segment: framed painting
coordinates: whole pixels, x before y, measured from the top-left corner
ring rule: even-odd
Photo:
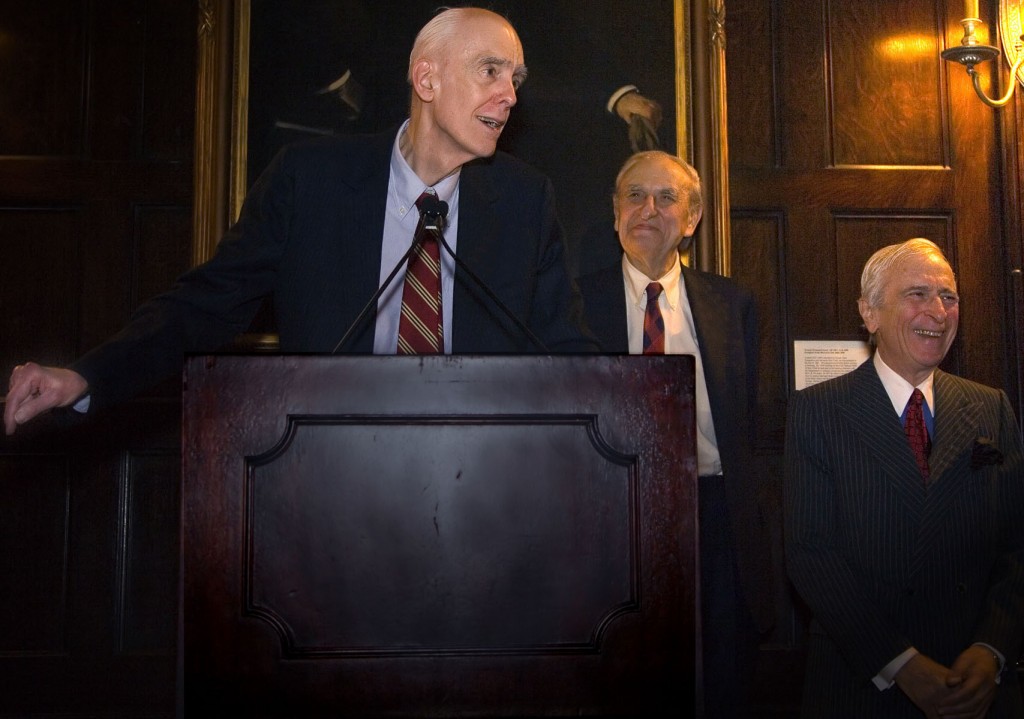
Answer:
[[[632,151],[628,124],[605,108],[614,90],[629,84],[661,105],[663,118],[657,132],[657,145],[692,161],[705,179],[706,208],[696,247],[703,266],[721,270],[727,220],[720,228],[713,209],[723,201],[726,185],[724,166],[712,167],[724,157],[724,133],[708,142],[691,134],[690,127],[724,127],[724,84],[716,81],[707,62],[716,37],[691,39],[690,27],[707,26],[722,1],[709,0],[694,13],[689,0],[654,0],[641,13],[625,2],[609,0],[581,5],[573,0],[547,0],[542,4],[505,1],[487,5],[506,16],[519,32],[530,74],[498,146],[543,171],[554,183],[558,213],[564,229],[570,273],[576,275],[605,266],[619,257],[610,202],[618,169]],[[286,143],[315,135],[374,132],[396,127],[408,116],[409,90],[406,80],[408,56],[417,31],[437,12],[437,0],[313,0],[299,4],[275,0],[201,0],[199,77],[198,82],[195,262],[209,258],[224,227],[236,218],[247,190],[276,152]],[[694,92],[712,94],[720,84],[723,97],[696,106],[710,109],[707,118],[693,116]],[[691,83],[695,68],[709,80]]]

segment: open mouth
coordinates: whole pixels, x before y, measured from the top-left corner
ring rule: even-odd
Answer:
[[[499,121],[492,118],[487,117],[483,116],[477,116],[477,119],[489,127],[493,130],[501,130],[505,124],[504,121]]]
[[[915,329],[914,332],[920,336],[928,338],[941,338],[945,332],[941,331],[921,329]]]

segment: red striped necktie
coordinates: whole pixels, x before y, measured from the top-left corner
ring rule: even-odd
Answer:
[[[665,354],[664,320],[660,310],[659,299],[663,289],[660,283],[652,282],[646,287],[647,300],[645,313],[643,339],[643,354]]]
[[[904,430],[909,444],[913,452],[924,483],[928,483],[930,476],[930,471],[928,461],[931,445],[924,419],[923,408],[923,394],[920,389],[915,389],[912,394],[907,406]]]
[[[409,261],[404,284],[399,326],[397,354],[439,354],[444,350],[440,271],[439,229],[426,228],[422,211],[422,201],[429,194],[425,192],[415,201],[421,214],[414,237],[416,248]]]

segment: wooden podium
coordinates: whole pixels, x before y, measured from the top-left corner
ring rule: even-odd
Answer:
[[[699,666],[696,656],[696,476],[692,357],[509,356],[353,357],[293,356],[210,356],[187,360],[184,397],[184,715],[191,716],[302,717],[454,717],[609,716],[664,712],[690,716]]]

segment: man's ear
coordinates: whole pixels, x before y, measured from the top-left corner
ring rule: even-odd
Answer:
[[[431,102],[434,96],[434,80],[435,76],[433,64],[425,59],[419,59],[412,66],[410,75],[412,90],[422,102]]]
[[[878,329],[878,324],[877,313],[875,308],[870,307],[868,303],[863,297],[858,300],[858,308],[866,329],[873,335]]]
[[[687,228],[684,232],[684,237],[692,237],[699,222],[702,217],[703,208],[702,207],[693,212],[692,209],[689,213]]]

